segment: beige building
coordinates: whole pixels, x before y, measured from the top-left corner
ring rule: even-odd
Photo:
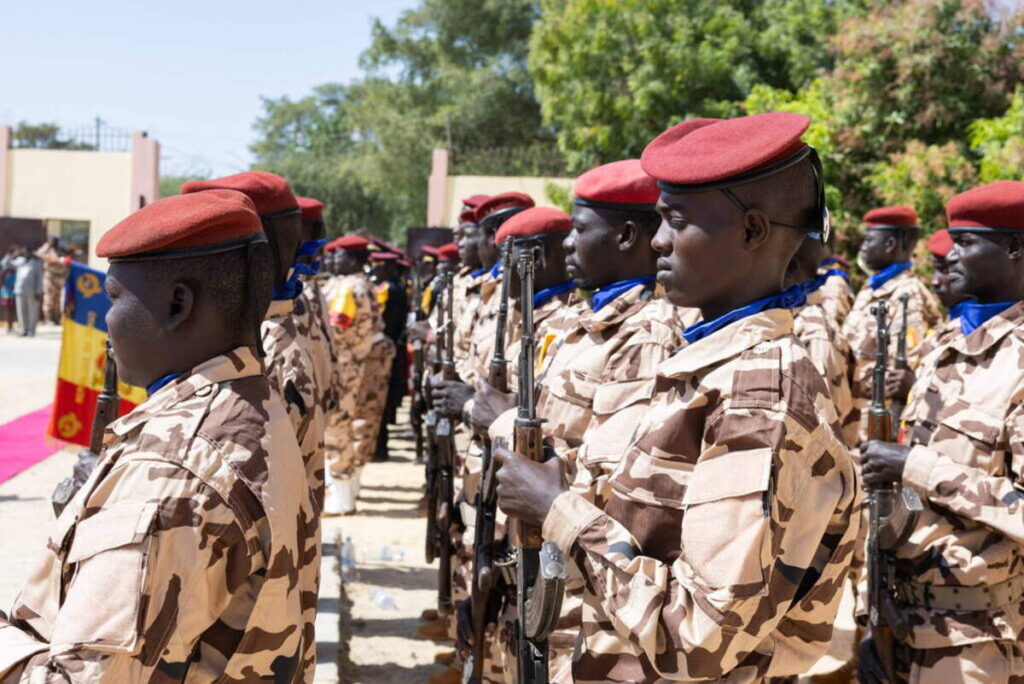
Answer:
[[[159,198],[159,144],[142,132],[131,133],[130,152],[116,152],[51,149],[11,148],[12,130],[0,125],[0,248],[6,249],[8,244],[27,242],[30,235],[38,235],[38,242],[55,235],[61,237],[63,243],[87,245],[89,264],[103,268],[103,261],[95,256],[95,243],[106,231],[133,211]]]
[[[538,206],[559,206],[551,195],[552,189],[560,189],[564,193],[570,193],[574,179],[554,177],[486,176],[449,175],[449,151],[442,149],[434,149],[431,172],[428,182],[427,226],[456,226],[462,204],[462,199],[477,194],[492,195],[504,192],[520,192],[530,195]]]

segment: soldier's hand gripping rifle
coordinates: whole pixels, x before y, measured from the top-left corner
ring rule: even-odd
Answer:
[[[517,616],[513,634],[517,655],[517,681],[523,684],[545,684],[548,680],[548,650],[547,639],[559,616],[567,573],[560,549],[555,543],[543,541],[540,528],[510,518],[509,525],[512,542],[517,551],[515,576],[516,582]],[[514,432],[514,451],[538,463],[544,460],[541,421],[536,414],[535,403],[534,372],[536,344],[533,317],[534,273],[537,260],[543,255],[542,243],[534,238],[516,243],[516,264],[521,283],[522,330],[518,385],[518,410]]]
[[[897,341],[897,350],[894,365],[897,370],[904,371],[910,370],[907,354],[908,332],[908,310],[909,294],[904,294],[899,297],[902,306],[901,311],[901,327]],[[894,397],[891,403],[891,411],[894,423],[894,430],[898,434],[901,417],[906,404],[906,396]]]
[[[497,575],[493,564],[495,556],[495,532],[497,505],[495,470],[490,441],[484,436],[481,481],[474,503],[476,511],[474,543],[474,560],[472,582],[473,653],[466,663],[466,674],[463,681],[469,684],[477,684],[481,681],[486,653],[485,635],[492,608],[496,608],[500,595],[495,589]],[[512,261],[511,240],[503,242],[501,256],[504,272],[501,285],[498,316],[496,324],[494,349],[488,371],[488,383],[499,392],[508,393],[508,370],[505,356],[506,334]]]
[[[94,468],[99,456],[106,427],[117,418],[120,406],[120,400],[117,389],[118,377],[116,363],[111,354],[109,339],[106,347],[104,371],[104,386],[102,392],[98,395],[91,430],[89,447],[78,452],[78,461],[74,468],[74,474],[57,485],[51,498],[51,502],[55,513],[58,517],[85,482]]]
[[[451,528],[454,505],[454,484],[455,432],[454,420],[443,413],[438,413],[435,431],[436,469],[434,480],[437,501],[436,510],[438,534],[437,555],[439,560],[438,577],[438,610],[441,615],[448,615],[452,609],[452,597],[451,555],[452,549]],[[443,283],[444,322],[440,332],[443,343],[441,361],[441,373],[443,381],[454,381],[458,379],[455,369],[454,350],[453,273],[445,272]]]
[[[439,413],[433,405],[433,399],[431,379],[432,374],[440,372],[445,341],[444,328],[445,308],[444,304],[445,290],[443,285],[445,276],[443,272],[436,276],[435,282],[439,284],[434,307],[436,316],[435,323],[436,336],[433,353],[424,387],[424,393],[427,409],[424,421],[427,457],[426,476],[427,508],[427,527],[425,557],[428,564],[433,563],[440,553],[440,532],[438,528],[438,491],[439,469],[437,428]]]
[[[869,619],[874,647],[881,665],[892,684],[898,681],[895,676],[895,643],[906,639],[909,628],[906,618],[895,599],[895,567],[891,551],[908,539],[923,508],[920,498],[913,490],[888,483],[867,486],[869,513],[868,548],[867,558]],[[889,333],[888,324],[888,305],[882,300],[872,309],[877,325],[877,346],[867,430],[869,440],[894,441],[894,436],[892,415],[885,402],[885,379],[887,370]]]

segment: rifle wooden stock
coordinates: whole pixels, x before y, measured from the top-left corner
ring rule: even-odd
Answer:
[[[116,363],[112,356],[110,344],[108,339],[104,367],[104,386],[97,398],[91,430],[89,447],[78,452],[79,461],[74,476],[66,479],[57,485],[50,500],[56,516],[59,517],[63,510],[82,486],[94,468],[102,449],[105,430],[110,423],[117,419],[120,408],[120,398],[118,394],[118,375]]]
[[[533,461],[538,462],[544,462],[543,434],[539,423],[534,425],[521,424],[518,420],[514,430],[514,447],[516,452]],[[540,528],[517,520],[511,528],[513,545],[530,550],[539,550],[543,541]]]

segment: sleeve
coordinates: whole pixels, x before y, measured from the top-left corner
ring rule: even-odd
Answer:
[[[627,527],[574,492],[563,492],[555,501],[543,525],[544,538],[556,542],[581,570],[589,592],[594,593],[615,632],[641,651],[660,677],[669,680],[720,679],[736,667],[776,628],[814,564],[838,503],[847,493],[841,477],[826,475],[836,464],[812,435],[792,421],[768,416],[768,411],[725,411],[725,419],[740,418],[731,436],[705,447],[693,469],[681,504],[656,506],[625,502],[633,516],[660,509],[661,520],[633,520],[632,529],[659,530],[658,535],[678,535],[681,552],[673,563],[642,555],[642,547]],[[660,460],[652,456],[634,464],[637,473],[657,466]],[[616,489],[609,510],[624,495]]]
[[[153,462],[131,461],[109,474],[101,499],[95,494],[85,508],[99,510],[77,524],[64,562],[76,564],[74,576],[64,588],[64,598],[53,624],[48,644],[27,626],[21,627],[16,610],[11,621],[0,620],[0,681],[29,683],[142,681],[147,667],[161,661],[171,667],[187,663],[196,640],[216,621],[237,592],[244,590],[251,563],[244,534],[230,508],[216,494],[185,471],[169,465],[155,469]],[[24,606],[26,592],[31,599],[31,584],[18,601]]]
[[[923,445],[915,445],[909,452],[902,481],[933,503],[956,514],[980,523],[1024,546],[1024,407],[1016,406],[1007,419],[1009,452],[1007,459],[1008,473],[1001,476],[990,475],[987,471],[958,462]]]

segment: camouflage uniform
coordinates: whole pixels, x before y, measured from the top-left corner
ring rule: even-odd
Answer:
[[[295,309],[303,299],[272,300],[261,330],[262,344],[266,354],[266,374],[273,389],[283,398],[302,456],[307,482],[307,490],[314,513],[301,558],[297,560],[302,599],[304,630],[310,636],[303,657],[303,668],[310,680],[315,664],[315,640],[313,636],[317,603],[321,551],[319,517],[324,503],[324,415],[321,403],[322,390],[316,385],[313,343],[301,324],[304,315]]]
[[[852,289],[846,278],[840,275],[833,275],[826,279],[820,290],[822,297],[821,305],[836,330],[840,330],[846,318],[849,314],[853,306],[855,297]],[[825,273],[829,269],[820,269],[819,274]]]
[[[911,681],[1024,681],[1024,661],[1019,644],[1024,628],[1024,370],[1020,362],[1024,352],[1024,303],[1018,303],[968,335],[954,335],[945,347],[936,348],[922,363],[904,416],[910,448],[902,483],[918,492],[926,504],[910,540],[896,551],[897,594],[904,601],[911,630],[907,648]],[[921,598],[924,588],[931,594],[927,601]]]
[[[303,279],[303,290],[300,298],[305,306],[306,316],[301,325],[309,330],[309,336],[313,343],[316,382],[322,393],[321,402],[326,424],[328,415],[334,411],[341,390],[337,351],[328,316],[328,309],[322,285],[326,284],[326,277],[318,275],[313,277]]]
[[[603,510],[571,490],[558,496],[543,524],[543,537],[556,542],[582,573],[587,591],[583,614],[583,649],[574,665],[575,682],[635,682],[716,680],[741,683],[804,672],[827,648],[859,522],[857,489],[852,462],[839,436],[838,421],[824,381],[792,332],[792,312],[779,308],[744,318],[685,348],[661,364],[656,382],[618,397],[619,408],[640,417],[635,434],[609,480],[609,498]]]
[[[361,459],[353,425],[360,416],[360,397],[363,385],[381,385],[386,395],[387,375],[381,376],[381,361],[389,358],[387,351],[390,347],[384,334],[380,307],[372,284],[364,273],[334,277],[327,287],[328,311],[338,355],[339,383],[340,388],[338,405],[330,420],[327,441],[327,462],[333,477],[350,478]]]
[[[259,360],[245,347],[207,361],[155,393],[143,404],[108,427],[102,457],[88,481],[53,526],[47,544],[7,620],[0,617],[0,680],[7,682],[100,682],[198,681],[248,682],[260,678],[282,682],[301,682],[300,656],[310,635],[303,631],[297,566],[315,519],[293,431],[280,398],[271,390]]]
[[[43,289],[42,312],[43,320],[60,324],[62,312],[61,300],[64,286],[69,274],[70,269],[56,248],[48,242],[34,252],[42,261],[43,273]]]
[[[849,345],[853,357],[850,369],[850,388],[853,396],[855,420],[859,421],[860,427],[858,443],[867,439],[867,411],[871,396],[872,372],[875,363],[876,343],[876,325],[870,309],[881,300],[889,303],[889,317],[891,336],[889,354],[890,367],[894,368],[898,339],[902,326],[902,304],[899,298],[905,294],[909,296],[908,311],[907,357],[911,368],[916,367],[921,358],[918,346],[928,331],[942,319],[940,304],[935,296],[910,269],[901,273],[874,290],[867,285],[859,292],[852,308],[843,325],[842,334]]]
[[[455,295],[453,304],[456,320],[454,342],[454,353],[457,374],[468,382],[472,372],[469,367],[475,362],[470,355],[474,329],[474,325],[483,301],[481,293],[484,282],[492,279],[488,272],[484,273],[474,278],[471,274],[461,275],[456,279],[453,288]]]

